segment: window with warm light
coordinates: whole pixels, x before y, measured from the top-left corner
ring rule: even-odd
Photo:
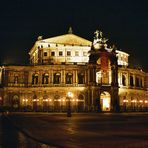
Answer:
[[[83,56],[87,56],[87,52],[83,52]]]
[[[130,86],[134,86],[133,80],[133,76],[130,76]]]
[[[71,51],[67,51],[67,56],[71,56]]]
[[[122,85],[125,86],[126,86],[126,76],[124,75],[122,75]]]
[[[79,51],[75,51],[75,56],[79,56]]]
[[[72,73],[67,73],[66,76],[66,84],[72,84],[72,81],[73,77]]]
[[[102,73],[103,72],[99,71],[96,73],[96,82],[99,84],[103,83],[102,82]]]
[[[136,75],[135,83],[136,87],[139,87],[140,86],[139,82],[139,79]]]
[[[14,78],[14,83],[17,84],[18,82],[18,75],[15,75]]]
[[[54,75],[54,79],[53,83],[56,84],[60,84],[61,78],[61,74],[59,73],[55,73]]]
[[[63,56],[63,52],[61,51],[59,51],[59,56]]]
[[[33,74],[32,77],[32,84],[38,84],[38,74]]]
[[[85,83],[84,80],[84,73],[78,73],[78,84],[84,84]]]
[[[44,52],[44,56],[47,56],[47,52]]]
[[[55,52],[53,50],[51,53],[51,56],[55,56]]]
[[[140,80],[140,87],[143,87],[142,78]]]
[[[42,84],[48,84],[49,75],[46,73],[42,75]]]

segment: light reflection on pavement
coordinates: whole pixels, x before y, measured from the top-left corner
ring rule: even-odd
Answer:
[[[26,113],[22,114],[14,114],[8,117],[16,124],[21,128],[23,128],[26,133],[32,137],[38,139],[44,143],[52,143],[57,145],[57,147],[72,148],[80,148],[78,147],[87,148],[98,148],[115,147],[122,148],[133,147],[131,148],[138,147],[148,147],[148,113],[133,113],[127,114],[129,113],[111,114],[112,113],[106,114],[95,113],[87,114],[74,114],[69,119],[64,113],[56,114],[49,113],[45,114],[35,113]]]

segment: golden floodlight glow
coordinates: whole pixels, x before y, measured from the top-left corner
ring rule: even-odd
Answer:
[[[47,102],[48,102],[48,99],[45,99],[42,101]]]
[[[144,101],[142,100],[138,101],[141,103]]]
[[[67,95],[69,97],[73,97],[73,93],[72,92],[68,92]]]
[[[103,107],[105,108],[109,108],[110,106],[110,104],[108,103],[110,103],[108,99],[103,99]]]
[[[148,103],[148,101],[146,100],[143,102]]]
[[[130,101],[133,103],[134,103],[138,102],[135,100]]]
[[[33,102],[39,101],[39,99],[33,99]]]
[[[123,100],[124,103],[127,103],[129,101],[127,100]]]
[[[23,102],[28,102],[28,99],[23,99]]]

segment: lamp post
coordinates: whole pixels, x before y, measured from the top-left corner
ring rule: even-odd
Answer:
[[[73,96],[72,92],[68,92],[67,94],[68,102],[67,113],[67,117],[71,117],[72,116],[71,113],[71,101],[70,103],[72,96],[73,98]]]

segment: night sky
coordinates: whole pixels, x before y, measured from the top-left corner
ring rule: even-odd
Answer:
[[[73,33],[77,35],[85,38],[92,41],[94,36],[94,31],[97,29],[102,31],[105,35],[112,43],[116,44],[118,48],[130,54],[130,60],[131,64],[145,69],[145,71],[148,71],[148,50],[147,46],[148,40],[148,0],[81,0],[16,0],[2,0],[0,4],[0,38],[1,64],[27,64],[29,60],[28,53],[31,48],[36,40],[38,36],[42,35],[44,39],[47,38],[59,35],[66,34],[71,25],[73,29]]]

